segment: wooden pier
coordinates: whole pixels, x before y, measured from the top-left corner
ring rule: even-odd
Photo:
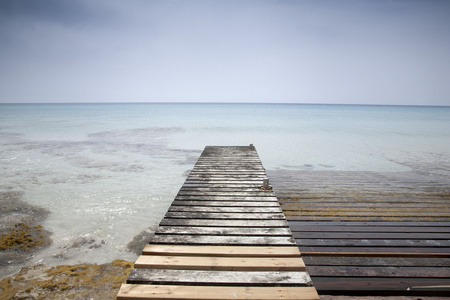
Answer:
[[[290,229],[276,197],[269,184],[265,170],[254,147],[251,145],[243,147],[206,147],[176,197],[149,244],[144,249],[142,255],[138,258],[126,284],[121,287],[117,299],[308,299],[320,299],[312,283]]]
[[[443,176],[439,176],[417,172],[370,172],[348,171],[290,171],[270,172],[277,196],[316,289],[323,299],[332,299],[339,294],[351,297],[366,296],[390,296],[398,299],[402,296],[417,299],[430,296],[440,299],[450,299],[450,178]]]

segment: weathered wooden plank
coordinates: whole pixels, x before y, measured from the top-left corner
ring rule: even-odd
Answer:
[[[307,270],[312,277],[326,276],[327,277],[404,277],[431,278],[443,278],[448,277],[450,280],[450,271],[448,268],[436,267],[391,267],[387,266],[379,267],[372,267],[338,266],[308,266]]]
[[[207,186],[214,185],[225,185],[229,186],[240,185],[253,185],[251,186],[261,185],[261,181],[260,179],[250,180],[251,179],[245,180],[204,180],[206,179],[200,180],[189,180],[187,179],[184,184],[192,184],[209,185]]]
[[[370,232],[368,233],[362,232],[303,232],[293,231],[294,238],[303,239],[399,239],[422,239],[443,240],[447,240],[450,238],[449,234],[445,233],[412,233],[404,232],[406,233],[388,232],[379,233],[377,232]]]
[[[252,201],[254,202],[248,201],[213,201],[205,200],[201,201],[199,200],[195,201],[185,200],[175,200],[172,204],[172,206],[203,206],[216,207],[214,206],[221,207],[279,207],[279,203],[275,201],[269,201],[262,202]]]
[[[263,193],[259,196],[242,196],[230,195],[232,196],[222,195],[218,196],[212,195],[207,196],[205,195],[177,195],[175,199],[176,200],[187,200],[208,201],[237,201],[235,202],[241,201],[245,202],[245,201],[268,202],[278,201],[277,200],[277,198],[273,195],[268,195]]]
[[[200,170],[198,171],[205,170],[241,170],[262,171],[266,172],[265,171],[264,167],[263,167],[261,162],[253,161],[243,161],[245,162],[231,161],[227,162],[223,161],[225,162],[213,162],[197,163],[193,168],[193,170]]]
[[[450,257],[450,252],[448,248],[429,248],[407,247],[394,247],[390,248],[384,247],[314,247],[300,246],[299,248],[303,256],[309,255],[324,256],[377,256],[406,257]]]
[[[297,257],[215,257],[205,256],[201,257],[197,256],[192,257],[184,256],[164,256],[160,255],[156,256],[150,255],[140,255],[133,266],[138,269],[161,269],[184,270],[204,270],[227,271],[305,271],[305,266],[302,259]]]
[[[363,202],[357,202],[356,198],[351,200],[347,197],[343,198],[338,197],[308,198],[302,198],[301,201],[294,198],[286,198],[280,197],[280,202],[284,204],[288,208],[290,207],[295,208],[304,207],[302,208],[311,207],[321,207],[329,205],[331,207],[362,207],[366,206],[369,207],[392,206],[401,208],[404,207],[442,207],[449,208],[448,200],[440,199],[427,198],[422,201],[419,198],[414,200],[406,198],[396,199],[395,201],[391,201],[387,198],[371,198],[367,199]]]
[[[227,188],[232,189],[230,188],[236,189],[247,188],[256,189],[260,189],[261,185],[262,185],[262,181],[254,181],[256,182],[246,184],[238,182],[225,184],[223,183],[204,183],[200,182],[192,183],[184,183],[183,186],[184,189],[201,188],[213,188],[222,189]]]
[[[172,205],[168,211],[173,212],[200,212],[223,213],[282,213],[281,208],[279,207],[223,207],[213,206],[215,207],[199,206],[174,206]]]
[[[405,240],[391,239],[382,240],[374,239],[296,239],[297,245],[305,246],[309,246],[346,247],[346,246],[353,247],[429,247],[448,247],[450,252],[450,240],[431,240],[425,239],[417,240],[403,239]]]
[[[150,269],[133,269],[130,274],[127,280],[127,284],[164,284],[168,285],[175,284],[191,285],[240,286],[312,286],[311,280],[307,272],[254,272],[246,272],[220,271],[222,272],[212,271],[184,270]]]
[[[262,180],[268,177],[264,174],[206,174],[202,173],[192,173],[188,175],[187,179],[190,180],[201,180],[203,179],[208,180],[223,181],[236,180],[234,181],[243,180]]]
[[[230,166],[237,165],[243,165],[247,164],[252,165],[262,165],[261,161],[259,159],[251,158],[244,158],[240,157],[242,158],[233,159],[229,159],[209,160],[199,159],[196,164],[196,166],[217,166],[232,165]]]
[[[157,234],[170,234],[193,235],[220,235],[225,236],[227,235],[242,236],[291,236],[290,228],[257,228],[235,227],[185,227],[175,226],[171,227],[165,226],[159,226],[156,231]]]
[[[198,172],[207,171],[217,171],[221,172],[225,171],[229,172],[234,171],[251,171],[264,172],[265,174],[265,170],[260,163],[259,165],[256,164],[233,164],[211,165],[198,165],[196,164],[193,169],[193,171],[200,171]]]
[[[415,217],[413,213],[409,216],[395,216],[394,214],[390,216],[383,215],[371,216],[360,216],[356,214],[352,215],[345,214],[339,215],[328,215],[328,214],[312,216],[302,215],[304,216],[293,216],[286,214],[287,219],[290,221],[300,220],[309,221],[322,221],[326,220],[343,221],[357,221],[362,220],[373,221],[377,221],[381,222],[387,219],[396,221],[400,222],[405,221],[429,221],[430,219],[437,220],[445,220],[450,218],[443,216],[432,216],[428,215],[416,216]]]
[[[395,266],[404,267],[408,266],[411,267],[450,267],[450,258],[414,257],[355,257],[315,256],[303,256],[304,261],[307,266],[356,266],[362,267],[367,266],[386,266],[397,267]]]
[[[220,219],[243,220],[264,220],[277,219],[281,220],[285,219],[284,214],[280,213],[208,213],[186,212],[167,212],[164,218],[171,218],[194,219]]]
[[[226,236],[191,235],[175,235],[155,234],[150,242],[160,244],[169,244],[192,245],[248,245],[259,246],[263,245],[284,246],[291,246],[295,245],[295,241],[289,236]]]
[[[160,222],[160,226],[198,226],[221,227],[288,227],[286,220],[237,220],[201,219],[164,219]]]
[[[448,296],[450,293],[450,279],[428,278],[387,278],[365,277],[359,278],[337,277],[312,277],[315,287],[321,294],[342,295],[343,293],[347,295],[361,295],[361,293],[373,295],[421,295]],[[421,286],[425,293],[417,293],[417,291],[421,289]]]
[[[394,217],[433,217],[450,218],[450,212],[420,211],[409,212],[407,211],[390,211],[386,210],[382,211],[362,211],[364,210],[333,211],[325,210],[327,211],[309,210],[288,210],[284,209],[286,216],[290,216],[294,221],[296,217],[311,216],[317,216],[332,217],[336,218],[344,216],[363,217]]]
[[[261,187],[245,188],[237,188],[233,187],[229,188],[227,187],[217,188],[211,187],[213,188],[207,187],[185,187],[183,186],[180,190],[180,192],[194,192],[200,194],[211,192],[218,193],[227,192],[236,192],[244,195],[249,192],[252,193],[261,191]]]
[[[214,170],[208,171],[194,171],[194,170],[189,173],[188,177],[189,179],[199,177],[199,178],[203,178],[207,177],[207,178],[216,180],[216,178],[239,178],[244,179],[249,178],[258,179],[263,178],[261,179],[267,178],[266,174],[264,172],[250,171],[243,171],[245,170],[237,171],[212,171]]]
[[[211,256],[246,257],[300,257],[300,250],[295,246],[284,247],[280,246],[271,247],[273,246],[258,246],[254,247],[244,246],[195,246],[169,245],[151,244],[145,246],[142,255],[166,255],[185,256],[183,255],[192,256],[203,256],[207,255]]]
[[[211,174],[216,176],[219,175],[224,175],[226,176],[231,175],[244,176],[246,175],[251,176],[255,175],[266,176],[266,174],[264,170],[238,169],[207,169],[199,170],[194,168],[190,173],[189,175],[195,176],[196,175],[209,175]]]
[[[313,287],[230,287],[208,286],[192,286],[170,285],[145,285],[123,284],[120,289],[117,298],[118,300],[147,299],[183,299],[200,300],[205,299],[228,300],[251,299],[267,300],[284,299],[309,300],[315,300],[319,299],[317,292]]]
[[[329,197],[331,196],[323,196],[319,198],[315,196],[302,195],[301,203],[296,200],[288,200],[285,198],[280,197],[280,202],[291,208],[296,208],[311,206],[315,206],[320,207],[328,204],[331,206],[353,206],[351,205],[360,206],[367,205],[367,207],[374,206],[393,206],[400,207],[404,206],[407,207],[411,205],[414,206],[418,206],[421,204],[426,207],[438,206],[448,208],[448,200],[440,198],[419,198],[415,199],[405,198],[396,198],[395,202],[390,198],[386,196],[382,197],[377,197],[373,196],[364,198],[364,202],[358,202],[358,198],[351,198],[343,196]],[[430,222],[435,222],[431,220]]]
[[[262,191],[248,192],[235,192],[219,191],[203,192],[199,193],[195,191],[180,191],[177,195],[177,199],[179,195],[180,196],[219,196],[240,197],[273,197],[276,195],[271,191],[264,191],[260,190]]]
[[[387,232],[391,232],[414,233],[450,233],[450,227],[431,227],[411,226],[407,227],[393,226],[370,226],[341,226],[337,225],[331,226],[294,226],[290,225],[292,231],[299,232],[357,232],[380,232],[378,233]]]
[[[256,153],[253,155],[247,155],[243,156],[238,154],[236,154],[233,156],[229,156],[219,155],[215,157],[200,156],[197,162],[200,163],[206,163],[235,162],[239,163],[244,162],[261,162],[261,161],[259,157]]]

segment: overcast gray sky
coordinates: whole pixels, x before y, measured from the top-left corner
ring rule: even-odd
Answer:
[[[436,105],[450,105],[450,1],[418,0],[374,0],[312,1],[272,0],[174,1],[114,0],[0,0],[0,102],[256,102]]]

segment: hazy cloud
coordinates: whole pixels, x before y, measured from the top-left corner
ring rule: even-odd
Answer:
[[[123,1],[51,0],[37,1],[2,0],[0,6],[0,102],[180,101],[342,103],[419,104],[450,105],[450,34],[450,2],[444,1],[249,1]]]

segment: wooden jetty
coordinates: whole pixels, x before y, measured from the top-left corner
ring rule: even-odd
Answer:
[[[312,283],[290,229],[276,197],[269,184],[265,170],[254,147],[250,145],[245,147],[206,147],[176,197],[149,244],[144,249],[142,255],[138,258],[126,284],[121,287],[117,299],[316,299],[320,299]]]
[[[271,174],[277,195],[315,287],[320,295],[375,296],[413,296],[417,299],[424,296],[450,297],[450,182],[449,178],[406,172],[400,173],[324,171],[303,171],[295,172],[283,171],[282,174]]]

